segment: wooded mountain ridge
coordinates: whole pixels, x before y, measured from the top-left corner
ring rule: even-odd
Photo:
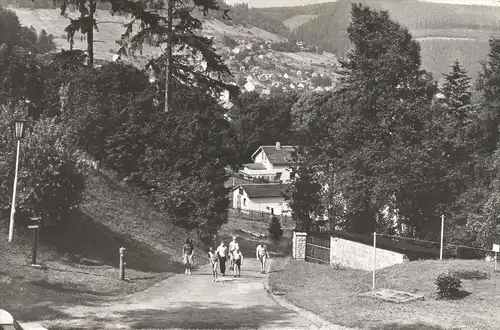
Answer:
[[[459,60],[472,78],[475,79],[481,66],[480,61],[484,59],[488,51],[488,39],[497,33],[499,26],[500,7],[447,4],[409,0],[398,1],[384,0],[340,0],[333,2],[295,7],[249,8],[247,4],[237,4],[232,7],[222,2],[222,6],[230,8],[230,19],[223,22],[229,26],[240,25],[259,28],[286,38],[292,41],[303,41],[341,57],[348,51],[350,44],[346,29],[349,23],[349,13],[352,3],[359,2],[379,10],[387,10],[393,19],[409,29],[412,34],[421,44],[423,68],[433,73],[436,78],[440,79],[443,73],[448,71],[452,61]],[[55,8],[52,0],[0,0],[0,5],[12,5],[30,8]],[[297,17],[293,30],[286,26],[283,22]],[[218,13],[210,13],[207,18],[220,18]],[[107,4],[99,4],[101,10],[109,9]],[[299,19],[303,15],[305,19]]]
[[[389,0],[338,0],[340,1],[298,7],[250,8],[244,5],[238,5],[231,7],[231,15],[233,23],[240,22],[260,27],[264,24],[272,26],[272,31],[280,34],[292,40],[306,41],[341,57],[346,53],[350,46],[346,28],[349,23],[351,3],[359,2],[378,10],[387,10],[393,19],[409,29],[412,34],[421,44],[423,67],[433,73],[438,79],[442,77],[442,73],[448,72],[452,61],[457,60],[461,62],[472,78],[477,78],[477,72],[480,68],[480,61],[485,58],[488,51],[488,39],[496,34],[500,23],[498,19],[500,12],[500,7],[433,3],[414,0],[393,1]],[[282,22],[300,15],[315,15],[315,18],[308,20],[291,31]],[[239,16],[244,16],[244,20],[240,20]]]

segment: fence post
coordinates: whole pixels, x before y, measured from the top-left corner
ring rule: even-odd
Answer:
[[[125,269],[124,254],[125,248],[123,247],[122,246],[119,250],[120,255],[119,268],[119,273],[120,271],[119,278],[120,280],[124,280],[125,276]]]
[[[305,260],[306,254],[306,248],[307,232],[302,232],[294,231],[293,234],[293,249],[292,253],[295,260]]]

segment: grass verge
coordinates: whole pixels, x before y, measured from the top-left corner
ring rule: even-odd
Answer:
[[[83,200],[78,211],[73,212],[69,218],[55,228],[42,228],[40,235],[41,244],[38,253],[37,261],[42,264],[43,269],[30,268],[31,258],[31,233],[21,226],[17,227],[13,243],[7,243],[8,218],[0,222],[0,307],[9,311],[22,321],[45,320],[61,317],[48,306],[55,305],[83,304],[112,299],[124,295],[144,290],[152,285],[177,273],[182,273],[181,254],[182,242],[190,233],[171,224],[165,214],[157,211],[129,189],[102,172],[94,172],[87,176],[87,185]],[[119,247],[125,247],[126,281],[119,281]],[[198,264],[205,263],[198,248],[194,258]]]
[[[481,261],[457,260],[434,261],[434,260],[410,262],[380,270],[376,274],[376,287],[400,290],[424,295],[424,300],[401,304],[397,304],[360,296],[360,294],[371,290],[372,280],[372,272],[344,268],[336,269],[331,266],[285,259],[274,260],[269,280],[270,288],[274,291],[285,292],[285,298],[300,307],[313,312],[334,323],[350,327],[381,330],[426,329],[436,330],[443,329],[498,329],[500,322],[499,306],[500,302],[500,273],[494,273],[491,264]],[[449,270],[454,270],[464,274],[477,273],[488,275],[486,279],[462,279],[462,293],[460,299],[451,301],[436,300],[436,286],[434,282],[438,274]]]

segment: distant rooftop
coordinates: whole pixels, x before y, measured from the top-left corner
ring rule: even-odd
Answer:
[[[263,150],[270,162],[274,165],[292,165],[292,160],[291,156],[295,146],[281,146],[279,150],[274,146],[262,146],[252,155],[252,159],[257,154],[259,150]]]
[[[244,167],[246,167],[251,170],[265,170],[266,168],[264,164],[262,163],[247,163],[249,164],[244,164]]]
[[[272,184],[266,183],[268,184],[243,184],[238,186],[233,189],[235,189],[240,187],[244,189],[244,190],[250,198],[254,198],[277,197],[284,197],[290,185],[286,184]]]

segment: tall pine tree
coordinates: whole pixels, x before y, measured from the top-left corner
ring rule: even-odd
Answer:
[[[458,121],[463,123],[467,116],[467,112],[471,110],[470,108],[472,96],[471,85],[471,79],[467,74],[466,70],[462,67],[458,60],[456,60],[451,67],[451,72],[445,75],[445,82],[440,92],[443,94],[443,101],[449,112]]]
[[[408,173],[412,161],[416,156],[412,147],[422,142],[422,130],[436,86],[427,73],[420,69],[420,47],[407,30],[391,19],[387,12],[372,10],[359,4],[353,4],[351,13],[352,17],[348,32],[353,47],[342,64],[342,68],[344,75],[342,88],[339,92],[343,114],[336,121],[331,140],[347,146],[342,152],[342,156],[331,160],[338,165],[338,183],[341,187],[343,196],[346,200],[347,214],[351,231],[367,233],[376,230],[376,219],[381,212],[395,196],[399,196],[399,205],[392,205],[401,215],[400,220],[408,224],[414,216],[422,212],[420,205],[426,205],[422,200],[418,203],[409,202],[407,197],[413,195],[412,199],[425,197],[425,193],[418,190],[414,181],[421,173]],[[329,153],[336,156],[337,148],[333,148]],[[433,217],[430,209],[424,218]],[[421,164],[417,169],[423,171]]]

